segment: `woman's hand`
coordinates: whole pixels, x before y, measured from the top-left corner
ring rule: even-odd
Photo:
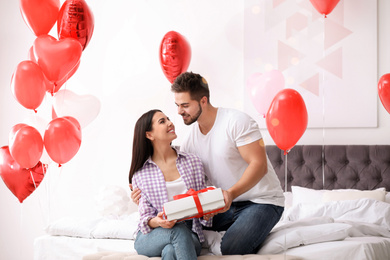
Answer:
[[[141,197],[141,190],[137,188],[133,189],[132,184],[129,184],[129,185],[131,192],[131,198],[133,202],[137,205],[139,205],[139,201]]]
[[[169,221],[163,218],[163,214],[161,211],[157,216],[149,220],[149,223],[148,223],[151,228],[155,228],[159,227],[166,228],[171,228],[176,224],[177,220],[175,220]]]

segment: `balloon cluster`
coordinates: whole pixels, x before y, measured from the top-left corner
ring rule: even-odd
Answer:
[[[67,0],[60,6],[60,0],[20,0],[20,10],[24,21],[36,37],[28,53],[28,60],[23,61],[18,64],[11,78],[11,89],[15,98],[23,107],[34,110],[37,114],[37,109],[42,103],[47,92],[56,100],[61,87],[78,69],[82,53],[87,46],[92,36],[94,25],[93,14],[84,0]],[[36,189],[42,180],[48,165],[41,162],[45,150],[52,160],[60,165],[70,161],[78,151],[81,144],[81,125],[78,119],[70,114],[57,114],[53,106],[53,117],[46,127],[43,135],[34,127],[26,124],[17,124],[10,130],[8,146],[0,147],[0,175],[7,186],[21,203]],[[57,21],[58,40],[48,33]],[[70,95],[72,99],[76,95]]]

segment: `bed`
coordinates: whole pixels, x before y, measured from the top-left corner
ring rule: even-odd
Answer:
[[[267,153],[285,191],[286,208],[281,220],[272,231],[257,255],[236,256],[232,258],[220,255],[219,245],[224,232],[206,231],[206,240],[200,259],[301,259],[305,260],[360,259],[390,259],[390,187],[390,145],[296,145],[286,156],[277,146],[267,146]],[[104,216],[94,219],[61,219],[50,224],[46,230],[48,234],[35,239],[34,260],[53,259],[80,259],[87,260],[110,259],[148,259],[137,256],[133,246],[134,241],[133,232],[136,227],[138,212],[119,216]]]

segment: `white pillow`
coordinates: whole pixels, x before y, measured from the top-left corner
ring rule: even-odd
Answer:
[[[366,191],[364,191],[353,189],[345,189],[323,190],[316,190],[308,188],[297,186],[292,186],[293,201],[292,205],[294,206],[299,204],[316,203],[321,203],[325,202],[323,198],[325,192],[332,195],[327,195],[327,199],[330,197],[336,198],[337,197],[342,198],[342,195],[346,192],[354,191],[358,192],[359,198],[371,198],[372,194],[377,194],[375,193],[381,194],[385,192],[385,188],[379,188],[370,192],[374,193],[361,193]],[[339,193],[339,192],[343,193],[338,195],[332,193]],[[365,195],[369,196],[371,197],[365,197]],[[380,201],[384,201],[384,197],[383,199]]]
[[[386,192],[385,198],[385,202],[390,203],[390,192]]]
[[[328,224],[323,224],[308,226],[297,226],[279,230],[275,232],[271,232],[268,236],[258,253],[262,255],[267,254],[278,254],[284,252],[285,249],[287,249],[300,246],[329,241],[344,240],[348,235],[348,231],[352,226],[348,224],[342,223],[326,223]]]
[[[101,221],[98,224],[91,234],[92,238],[103,239],[107,238],[114,239],[135,239],[134,234],[137,229],[139,221],[139,213],[135,211],[135,213],[117,218],[105,218]]]
[[[378,189],[376,190],[372,190],[356,191],[358,190],[350,191],[340,191],[336,192],[332,191],[325,191],[323,194],[322,201],[325,202],[335,201],[348,200],[353,200],[366,198],[369,199],[374,199],[380,201],[385,201],[385,195],[386,191],[383,189]]]
[[[322,197],[324,190],[316,190],[308,188],[297,186],[291,186],[293,197],[292,205],[294,206],[303,203],[303,204],[310,203],[317,203],[322,202]]]
[[[53,222],[46,227],[45,230],[47,234],[54,235],[76,237],[90,238],[92,232],[100,221],[103,219],[101,218],[92,219],[80,218],[64,217]]]

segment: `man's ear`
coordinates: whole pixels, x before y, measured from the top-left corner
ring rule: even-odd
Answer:
[[[146,132],[145,136],[146,134],[146,138],[147,138],[152,141],[153,140],[154,140],[153,136],[150,132]]]
[[[203,96],[200,101],[200,102],[202,105],[206,105],[208,102],[207,97],[205,96]]]

